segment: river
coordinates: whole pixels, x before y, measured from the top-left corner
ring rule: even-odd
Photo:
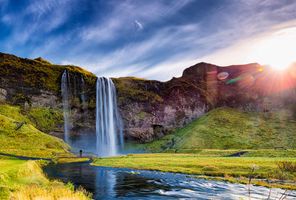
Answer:
[[[91,166],[89,163],[70,163],[66,164],[47,165],[44,170],[48,177],[52,179],[58,179],[66,183],[69,182],[73,183],[75,187],[81,186],[93,194],[93,198],[97,200],[107,200],[120,199],[124,200],[131,199],[141,200],[150,199],[199,199],[203,200],[214,199],[228,200],[235,199],[249,199],[249,190],[247,185],[230,183],[221,181],[215,181],[195,178],[195,177],[183,174],[158,172],[154,171],[140,170]],[[285,191],[280,189],[270,189],[258,186],[251,186],[250,191],[251,199],[267,199],[270,194],[270,199],[279,199]],[[284,199],[296,199],[296,191],[286,191],[287,197]]]

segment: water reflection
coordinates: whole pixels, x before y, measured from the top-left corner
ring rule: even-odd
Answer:
[[[71,182],[77,187],[81,185],[87,190],[93,193],[93,197],[98,200],[102,199],[106,200],[119,199],[206,199],[249,199],[248,188],[246,185],[236,184],[231,184],[223,182],[203,180],[180,174],[167,173],[124,169],[119,169],[91,166],[87,163],[68,164],[54,165],[46,167],[45,170],[49,177],[57,178],[65,182]],[[268,188],[251,186],[251,199],[263,199],[268,197],[270,191]],[[284,191],[279,189],[272,189],[271,195],[270,199],[279,199]],[[289,191],[289,196],[285,199],[293,199],[296,197],[296,193]]]
[[[102,170],[98,170],[95,176],[95,189],[96,199],[104,199],[107,193],[108,195],[108,199],[114,199],[115,197],[115,192],[114,187],[116,183],[116,176],[112,171]]]

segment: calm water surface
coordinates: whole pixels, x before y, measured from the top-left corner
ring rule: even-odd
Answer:
[[[150,199],[220,199],[226,200],[237,199],[249,199],[248,188],[246,185],[238,184],[232,184],[220,181],[212,181],[201,179],[197,179],[191,176],[181,174],[157,172],[153,171],[138,170],[122,169],[92,166],[87,163],[73,163],[69,164],[48,165],[44,170],[50,178],[59,179],[65,182],[72,182],[76,187],[81,186],[93,194],[93,198],[97,200],[101,200],[124,199],[122,200],[133,199],[141,200]],[[267,199],[270,192],[270,189],[263,187],[259,187],[251,186],[251,199]],[[270,199],[279,199],[284,191],[280,189],[272,189]],[[296,191],[287,191],[288,196],[284,199],[296,199]]]

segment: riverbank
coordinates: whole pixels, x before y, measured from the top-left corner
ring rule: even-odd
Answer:
[[[164,153],[158,153],[156,154],[132,154],[125,156],[106,158],[99,158],[94,160],[93,165],[122,168],[127,168],[149,170],[154,170],[166,172],[182,173],[200,176],[204,178],[216,179],[242,183],[248,183],[250,178],[252,184],[260,185],[270,187],[276,187],[296,190],[296,170],[295,172],[296,161],[296,157],[233,157],[211,156],[201,156],[197,154],[186,154]]]
[[[74,190],[74,186],[70,183],[66,184],[56,180],[52,181],[47,178],[43,172],[42,167],[47,161],[22,160],[9,157],[0,157],[0,166],[1,170],[0,175],[0,199],[34,199],[42,197],[42,199],[68,199],[83,200],[87,200],[91,199],[89,194],[85,190],[81,188]]]
[[[17,199],[26,200],[39,198],[52,200],[61,198],[68,199],[83,200],[90,199],[90,195],[85,190],[81,189],[75,190],[73,184],[65,184],[56,180],[50,181],[44,174],[42,168],[43,165],[50,162],[64,162],[68,160],[75,162],[87,160],[86,158],[76,158],[70,151],[70,147],[60,139],[49,135],[39,130],[35,126],[39,125],[40,128],[45,129],[54,124],[50,119],[52,119],[50,114],[54,115],[56,113],[52,110],[44,109],[39,109],[37,114],[23,110],[19,107],[0,103],[0,170],[0,199]],[[44,121],[36,123],[33,122],[30,116],[35,114],[39,116],[44,114]]]

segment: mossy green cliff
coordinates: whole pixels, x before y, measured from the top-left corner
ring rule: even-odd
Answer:
[[[94,113],[92,112],[95,107],[95,90],[96,76],[93,74],[79,67],[67,65],[55,65],[41,58],[37,58],[34,60],[21,58],[8,54],[0,53],[0,102],[20,106],[24,111],[28,112],[28,116],[36,126],[47,133],[54,133],[60,136],[63,129],[62,106],[61,91],[60,87],[61,83],[61,77],[64,71],[67,70],[69,74],[70,80],[69,80],[72,93],[70,101],[71,101],[71,109],[73,110],[72,121],[75,122],[81,121],[81,117],[88,117],[88,121],[93,122],[94,118]],[[89,109],[89,113],[82,116],[81,91],[82,93],[81,84],[83,78],[84,83],[83,94],[88,97],[87,100],[88,107],[84,111]],[[87,128],[92,127],[89,123],[83,125]]]
[[[17,86],[25,88],[36,89],[59,93],[60,89],[60,82],[61,76],[64,70],[68,70],[68,72],[74,75],[78,75],[83,77],[88,85],[93,85],[96,79],[96,76],[89,72],[81,68],[76,66],[66,65],[55,65],[41,58],[38,58],[34,60],[21,58],[17,57],[13,55],[0,53],[0,65],[1,85],[6,84],[16,88]],[[10,78],[9,82],[4,80],[4,78]]]

